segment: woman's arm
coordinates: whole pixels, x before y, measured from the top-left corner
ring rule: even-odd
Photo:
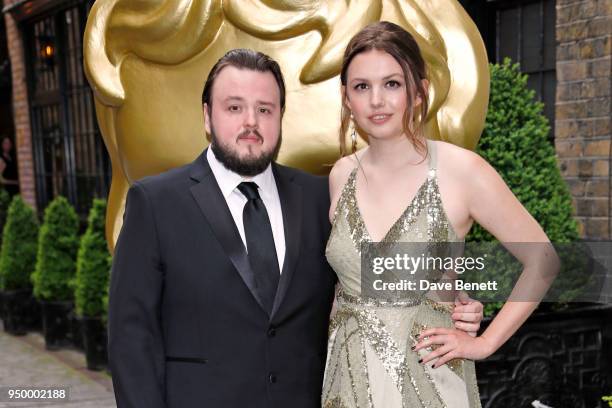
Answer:
[[[419,349],[436,344],[443,344],[440,348],[426,356],[422,361],[425,363],[435,358],[440,357],[435,366],[439,366],[454,358],[482,359],[492,354],[512,336],[535,309],[557,275],[559,267],[559,260],[544,231],[513,194],[498,174],[486,161],[475,154],[470,154],[466,165],[463,184],[467,190],[467,204],[470,216],[500,241],[522,264],[524,268],[508,300],[481,337],[471,338],[453,329],[433,329],[422,331],[420,338],[428,338],[419,342],[415,349]],[[531,246],[525,243],[540,243]]]
[[[490,345],[493,353],[512,336],[536,308],[557,275],[559,268],[559,260],[547,236],[535,219],[531,216],[514,195],[499,175],[484,159],[476,156],[474,166],[479,177],[474,177],[468,185],[470,190],[469,211],[474,220],[494,236],[520,261],[524,268],[508,300],[482,336]]]

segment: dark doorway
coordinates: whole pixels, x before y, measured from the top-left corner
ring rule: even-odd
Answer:
[[[521,71],[529,76],[528,86],[536,92],[537,99],[544,103],[544,113],[551,125],[550,139],[554,139],[555,102],[556,90],[556,43],[555,39],[556,19],[555,0],[461,0],[462,4],[477,25],[485,43],[490,62],[501,62],[507,57],[520,64]]]

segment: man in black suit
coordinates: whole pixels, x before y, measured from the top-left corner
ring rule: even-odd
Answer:
[[[249,50],[232,50],[219,60],[209,74],[202,98],[206,127],[212,143],[193,163],[134,183],[128,192],[124,222],[115,251],[109,300],[109,359],[118,408],[172,408],[207,407],[222,408],[319,407],[326,354],[328,326],[336,279],[325,258],[324,249],[330,231],[328,180],[273,163],[281,142],[281,120],[285,102],[285,88],[279,65],[265,55]]]
[[[118,406],[151,408],[228,407],[319,407],[326,353],[328,326],[336,279],[325,259],[324,248],[330,231],[328,186],[326,179],[273,163],[281,141],[281,118],[284,107],[284,85],[279,65],[265,55],[248,50],[233,50],[221,59],[211,71],[202,96],[207,129],[212,144],[191,164],[135,182],[128,192],[124,222],[115,250],[109,301],[109,359]]]

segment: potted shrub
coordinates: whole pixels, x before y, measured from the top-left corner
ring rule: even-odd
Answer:
[[[83,341],[88,369],[99,370],[104,368],[107,362],[106,331],[104,319],[105,313],[105,298],[107,294],[111,262],[111,258],[105,237],[105,219],[106,205],[104,200],[94,199],[89,215],[87,229],[81,239],[77,259],[77,264],[75,284],[75,306],[77,315],[81,322]]]
[[[43,330],[47,349],[55,349],[68,345],[71,334],[71,313],[73,305],[73,292],[70,283],[74,276],[76,267],[75,263],[78,246],[78,230],[79,226],[78,217],[74,209],[65,198],[60,196],[54,199],[45,210],[44,219],[39,235],[36,265],[32,278],[34,286],[34,295],[42,303],[43,317]]]
[[[5,309],[4,329],[11,334],[18,335],[25,334],[28,326],[28,312],[31,312],[31,298],[32,288],[30,280],[30,276],[35,266],[36,256],[38,225],[34,210],[23,201],[17,194],[12,200],[8,210],[7,218],[4,227],[2,245],[0,251],[0,287],[4,293]]]
[[[8,209],[11,200],[10,196],[6,190],[0,188],[0,231],[3,230],[6,219]],[[4,292],[0,283],[0,319],[5,320],[4,296]],[[0,245],[1,243],[2,237],[0,234]]]

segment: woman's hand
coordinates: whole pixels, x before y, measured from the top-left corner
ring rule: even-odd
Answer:
[[[484,336],[474,337],[462,330],[445,328],[432,328],[422,331],[418,338],[418,342],[413,348],[414,352],[432,346],[438,346],[435,350],[424,356],[420,362],[425,364],[437,358],[439,358],[432,367],[437,368],[451,360],[457,358],[463,358],[473,360],[480,360],[488,357],[494,352],[494,348]]]
[[[483,317],[483,304],[480,302],[470,298],[465,292],[460,292],[455,300],[455,304],[452,316],[453,321],[456,328],[465,332],[466,332],[473,337],[476,337]]]

